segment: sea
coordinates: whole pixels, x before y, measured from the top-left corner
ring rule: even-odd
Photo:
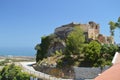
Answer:
[[[32,57],[36,56],[36,50],[34,48],[30,47],[19,48],[15,47],[16,48],[0,48],[0,56],[34,56]]]

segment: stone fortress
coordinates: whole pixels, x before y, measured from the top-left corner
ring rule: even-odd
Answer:
[[[100,43],[109,44],[109,43],[114,44],[114,40],[113,37],[109,36],[105,36],[101,34],[100,33],[100,28],[99,24],[94,23],[96,22],[91,21],[87,24],[73,23],[75,22],[73,22],[69,24],[64,25],[60,27],[56,28],[54,33],[62,39],[65,39],[69,33],[73,30],[73,28],[77,26],[78,27],[79,27],[83,30],[85,37],[86,41],[94,40],[98,40]]]
[[[76,27],[80,27],[82,29],[85,36],[85,40],[86,42],[90,42],[92,40],[96,40],[101,43],[104,44],[114,44],[114,40],[113,37],[109,36],[105,36],[101,34],[100,33],[100,26],[94,22],[92,21],[91,20],[88,24],[84,24],[76,23],[73,22],[65,25],[63,25],[55,29],[54,34],[58,36],[56,37],[58,37],[62,40],[64,41],[60,42],[55,42],[55,43],[50,45],[49,50],[48,48],[47,56],[49,56],[54,53],[56,52],[54,51],[60,51],[60,50],[64,51],[66,45],[65,40],[70,32],[73,31],[74,28]]]

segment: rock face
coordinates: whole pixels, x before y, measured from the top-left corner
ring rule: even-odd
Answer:
[[[65,43],[63,42],[57,42],[59,43],[55,43],[49,47],[48,51],[47,56],[49,56],[53,54],[57,51],[61,51],[59,50],[64,51],[65,45]]]

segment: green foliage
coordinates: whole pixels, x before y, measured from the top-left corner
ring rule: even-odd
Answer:
[[[117,22],[110,21],[109,23],[110,27],[111,36],[114,36],[114,31],[116,28],[120,29],[120,16],[117,21]]]
[[[44,59],[50,45],[51,41],[55,36],[56,38],[56,35],[49,35],[51,36],[46,36],[42,37],[41,42],[41,44],[36,45],[35,49],[37,50],[36,60],[38,63],[38,61],[43,59],[43,57]]]
[[[99,43],[96,41],[91,41],[88,45],[86,49],[85,56],[88,60],[95,61],[97,58],[98,60],[98,58],[100,55],[101,46],[100,43]]]
[[[111,62],[116,51],[118,51],[118,46],[113,44],[105,44],[101,45],[101,44],[95,41],[91,41],[90,43],[85,45],[84,50],[84,55],[85,53],[84,57],[84,61],[79,65],[82,66],[87,66],[91,67],[89,66],[100,67],[102,68],[107,65],[111,65]]]
[[[116,23],[116,27],[120,29],[120,17],[119,17],[117,22]]]
[[[62,50],[58,51],[55,51],[55,55],[62,56],[63,54]]]
[[[57,62],[57,67],[61,67],[60,68],[65,66],[69,66],[80,65],[78,64],[82,65],[87,66],[91,67],[89,66],[95,67],[95,66],[99,67],[97,66],[104,67],[106,65],[111,65],[111,61],[113,57],[115,52],[118,51],[118,46],[117,46],[113,44],[105,44],[101,45],[100,43],[96,41],[92,41],[89,43],[85,43],[85,37],[81,28],[79,27],[81,26],[74,26],[73,31],[69,33],[66,39],[65,40],[66,45],[65,50],[65,52],[64,52],[61,50],[56,51],[53,53],[55,53],[54,55],[62,56]],[[37,62],[41,60],[43,60],[43,58],[46,58],[46,54],[48,53],[47,51],[52,47],[50,46],[54,47],[59,43],[63,42],[62,41],[57,35],[53,34],[45,37],[42,37],[41,44],[38,44],[35,49],[37,50],[36,60]],[[109,42],[111,39],[113,35],[114,37],[114,31],[117,27],[120,28],[120,19],[119,17],[118,22],[116,22],[110,21],[109,23],[110,27],[111,37],[109,37]]]
[[[105,44],[100,47],[102,47],[101,50],[101,57],[105,58],[104,59],[112,61],[114,55],[117,50],[118,52],[118,46],[113,44]]]
[[[0,66],[2,66],[9,62],[9,59],[5,59],[4,61],[0,61]]]
[[[63,58],[58,60],[57,63],[57,67],[60,68],[68,67],[68,68],[72,66],[73,66],[75,61],[74,60],[71,56],[67,56],[63,57]]]
[[[79,28],[81,27],[77,28],[79,27],[75,28],[74,29],[68,36],[66,42],[66,54],[69,55],[78,55],[82,52],[83,48],[83,43],[84,45],[85,38],[83,34],[83,31]]]
[[[101,49],[100,56],[97,60],[97,62],[95,64],[96,67],[101,67],[101,71],[102,70],[104,66],[109,65],[113,65],[111,63],[114,55],[117,50],[118,52],[118,46],[117,46],[113,44],[103,44],[102,46],[101,44]]]
[[[88,45],[87,43],[85,47],[84,45],[84,60],[82,64],[82,65],[87,66],[94,66],[94,65],[99,57],[100,55],[101,46],[100,43],[99,43],[96,41],[91,41]],[[87,62],[89,64],[86,64]],[[84,62],[85,64],[83,64]]]
[[[65,66],[71,67],[71,66],[75,65],[77,58],[77,57],[81,55],[83,50],[85,38],[83,34],[83,32],[80,27],[78,27],[76,26],[72,32],[71,31],[67,37],[66,41],[66,45],[65,54],[64,52],[65,56],[63,58],[57,61],[57,67],[61,68]]]
[[[21,68],[17,66],[16,66],[13,64],[9,65],[6,65],[2,70],[0,73],[1,77],[0,80],[29,80],[31,75],[27,74],[28,73],[21,72]]]
[[[109,22],[110,28],[111,37],[112,36],[114,36],[114,30],[116,29],[115,22],[111,21]]]
[[[43,59],[45,57],[45,53],[46,54],[50,44],[50,41],[49,36],[45,36],[47,37],[42,37],[41,44],[38,44],[35,49],[37,49],[36,61],[38,62],[38,61]]]
[[[101,68],[101,72],[103,68],[107,65],[107,66],[111,66],[112,65],[111,62],[112,61],[106,60],[107,59],[102,57],[100,58],[95,62],[97,63],[94,63],[95,68],[96,67],[100,67]]]

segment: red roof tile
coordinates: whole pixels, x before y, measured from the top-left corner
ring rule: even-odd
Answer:
[[[117,64],[113,65],[112,67],[105,71],[100,75],[93,80],[120,80],[120,63]]]

